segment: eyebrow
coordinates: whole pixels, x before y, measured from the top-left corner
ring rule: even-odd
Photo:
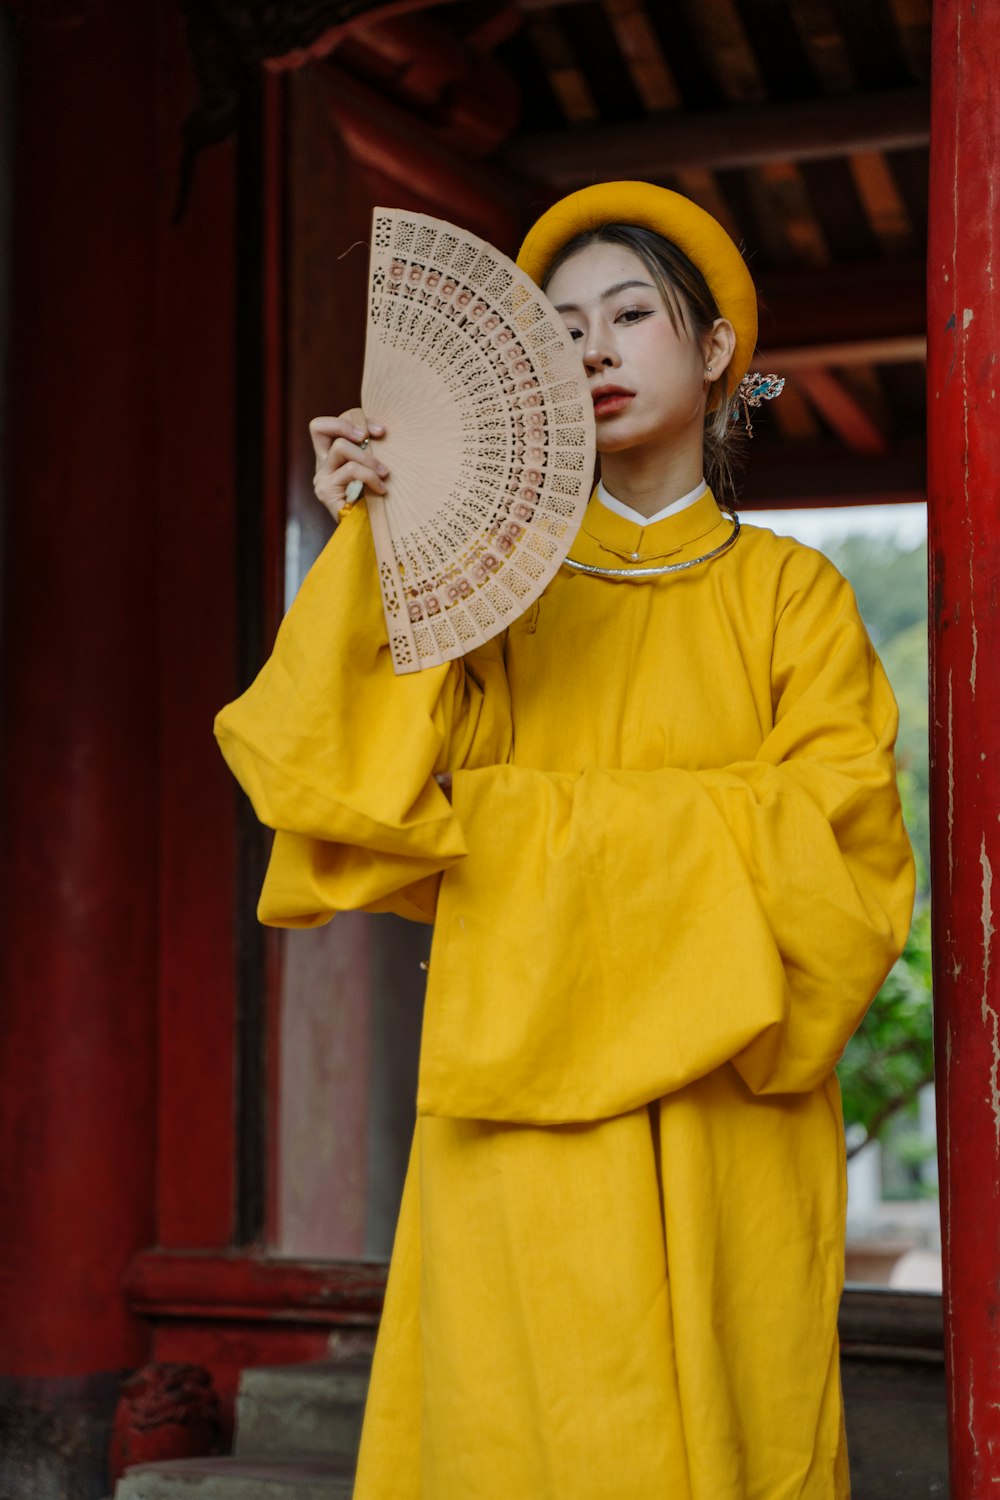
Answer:
[[[639,287],[653,290],[657,290],[652,284],[641,280],[634,279],[619,282],[605,290],[601,295],[600,301],[608,300],[623,291],[635,287]],[[580,312],[581,308],[577,304],[565,303],[556,304],[556,310],[561,313],[568,312]]]

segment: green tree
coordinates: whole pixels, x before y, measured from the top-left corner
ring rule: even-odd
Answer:
[[[927,551],[925,542],[912,547],[902,546],[894,536],[879,536],[857,533],[825,543],[822,548],[849,580],[854,588],[860,610],[877,649],[881,653],[891,639],[916,624],[927,620]]]
[[[827,543],[822,548],[852,583],[862,616],[892,684],[900,710],[897,758],[905,785],[906,821],[917,859],[919,897],[926,898],[929,893],[928,645],[927,641],[927,546],[903,547],[894,538],[856,534]]]
[[[918,900],[906,946],[844,1054],[838,1070],[844,1101],[845,1123],[862,1127],[864,1134],[850,1149],[851,1156],[882,1134],[899,1115],[913,1108],[921,1091],[934,1077],[929,879],[928,678],[926,546],[903,548],[893,539],[858,534],[831,543],[823,548],[854,586],[860,610],[892,684],[901,713],[897,752],[901,795],[918,869]]]
[[[926,904],[916,912],[904,951],[890,973],[857,1032],[850,1041],[838,1069],[843,1098],[845,1123],[861,1126],[866,1134],[848,1149],[853,1156],[872,1139],[878,1138],[894,1118],[914,1105],[922,1089],[934,1079],[931,976],[930,911]]]

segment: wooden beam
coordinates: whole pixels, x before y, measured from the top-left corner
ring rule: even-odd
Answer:
[[[681,102],[679,91],[664,58],[657,35],[651,23],[643,0],[604,0],[604,8],[635,87],[645,109],[652,111],[677,109]]]
[[[795,376],[796,382],[805,392],[815,408],[831,428],[852,451],[863,454],[882,454],[888,452],[888,443],[885,435],[859,400],[829,369],[818,367],[799,368]]]
[[[924,336],[926,325],[925,298],[926,269],[923,260],[865,262],[798,271],[756,273],[760,310],[760,344],[770,350],[796,348],[825,344],[844,345]]]
[[[683,100],[675,75],[668,62],[655,29],[650,20],[646,0],[604,0],[604,9],[645,110],[649,112],[683,112]],[[678,170],[674,175],[674,184],[680,192],[691,198],[714,216],[734,239],[739,239],[739,232],[729,204],[722,194],[712,172],[706,169],[695,167]],[[745,48],[737,62],[752,72],[753,64]],[[736,102],[740,102],[739,93],[730,93],[726,93]],[[731,46],[726,57],[733,55]]]
[[[795,371],[835,366],[846,367],[862,365],[921,363],[926,358],[927,344],[926,336],[922,333],[870,339],[862,338],[843,342],[796,346],[768,346],[767,351],[759,350],[754,359],[754,366],[774,370],[781,375]]]
[[[684,167],[733,168],[772,162],[813,160],[926,145],[929,138],[929,93],[924,87],[761,105],[709,113],[666,113],[620,124],[582,124],[570,129],[532,134],[516,138],[500,155],[508,168],[536,177],[563,191],[602,179],[626,178],[661,179]]]
[[[853,154],[850,159],[850,168],[857,190],[873,228],[888,254],[905,253],[913,244],[913,227],[902,195],[894,179],[889,165],[883,153],[867,151]]]
[[[477,158],[492,153],[510,136],[518,122],[521,107],[516,82],[503,64],[490,53],[479,50],[432,14],[412,14],[384,22],[380,20],[354,25],[337,58],[337,68],[360,81],[375,80],[374,87],[387,89],[396,104],[416,112],[433,111],[436,138],[442,143],[455,148],[460,157]]]
[[[570,37],[557,19],[543,13],[528,22],[528,33],[555,96],[568,122],[575,126],[580,122],[596,120],[600,115],[587,78],[575,53]]]
[[[475,51],[483,54],[492,52],[512,38],[524,26],[524,19],[521,7],[514,0],[510,0],[507,4],[491,15],[487,12],[466,34],[465,39],[468,45]]]
[[[382,23],[413,12],[452,3],[452,0],[362,0],[338,8],[351,12],[350,18],[324,27],[320,13],[326,6],[303,7],[301,18],[289,13],[294,7],[272,6],[259,23],[259,33],[252,38],[265,67],[274,72],[294,71],[327,57],[351,34],[355,27],[377,22]]]
[[[453,149],[441,143],[424,123],[340,70],[329,66],[325,71],[331,86],[327,91],[328,107],[350,155],[362,166],[397,185],[403,206],[415,196],[447,216],[477,223],[483,233],[503,248],[511,245],[530,213],[525,211],[533,196],[526,185],[497,164],[482,165],[460,158]]]
[[[907,439],[881,455],[858,454],[832,442],[778,445],[755,437],[749,445],[744,482],[740,485],[740,509],[767,508],[824,507],[921,501],[926,500],[925,447],[922,439]]]

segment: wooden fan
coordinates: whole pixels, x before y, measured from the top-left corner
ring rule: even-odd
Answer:
[[[368,319],[362,402],[367,417],[386,425],[378,454],[390,470],[387,495],[367,497],[393,665],[401,674],[459,657],[500,632],[535,600],[558,569],[572,542],[591,493],[595,454],[593,409],[580,356],[559,315],[532,280],[492,246],[459,228],[434,217],[377,207],[373,216]]]

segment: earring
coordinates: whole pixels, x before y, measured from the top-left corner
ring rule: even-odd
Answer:
[[[711,372],[713,368],[713,366],[710,362],[706,367],[706,372]]]
[[[762,374],[758,372],[751,372],[743,377],[732,401],[730,411],[731,419],[736,421],[742,413],[745,421],[747,437],[752,437],[753,430],[750,417],[750,408],[757,409],[764,400],[772,400],[779,396],[785,385],[785,379],[774,374]]]

